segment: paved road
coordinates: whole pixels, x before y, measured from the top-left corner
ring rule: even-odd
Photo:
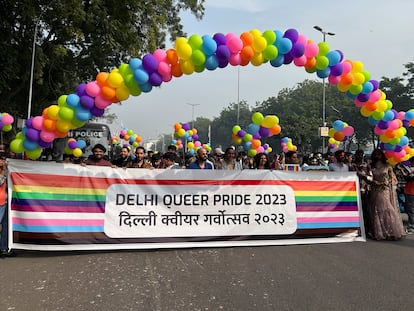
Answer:
[[[252,247],[158,250],[146,251],[74,252],[38,252],[20,251],[17,257],[0,260],[0,310],[203,310],[414,310],[414,236],[410,235],[405,240],[396,242],[381,242],[375,241],[329,244]]]

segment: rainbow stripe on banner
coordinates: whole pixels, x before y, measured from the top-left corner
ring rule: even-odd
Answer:
[[[104,249],[172,247],[170,243],[179,243],[178,247],[243,245],[241,241],[246,240],[246,245],[283,244],[328,242],[327,238],[333,238],[335,242],[339,241],[350,232],[357,232],[356,238],[364,238],[361,234],[361,223],[358,182],[356,175],[339,173],[269,172],[246,171],[231,173],[219,172],[213,179],[210,171],[207,179],[205,174],[191,170],[173,170],[186,174],[187,178],[177,178],[173,176],[179,172],[167,172],[163,170],[135,170],[126,172],[120,169],[90,167],[86,168],[69,164],[55,164],[17,160],[11,160],[9,164],[10,173],[9,194],[12,221],[11,232],[12,239],[11,244],[13,248],[32,249]],[[157,186],[162,185],[186,186],[196,184],[205,185],[207,190],[210,186],[231,185],[237,186],[284,185],[293,188],[296,205],[297,231],[291,235],[254,236],[250,232],[244,236],[148,238],[110,238],[105,233],[105,205],[107,188],[114,184]],[[343,238],[344,242],[350,238]]]

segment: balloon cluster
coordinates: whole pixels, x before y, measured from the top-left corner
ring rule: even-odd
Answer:
[[[303,67],[309,73],[315,73],[320,78],[328,80],[331,85],[336,85],[339,91],[344,92],[355,101],[355,105],[359,107],[362,115],[368,118],[368,122],[375,127],[375,133],[380,136],[381,147],[385,152],[389,162],[393,164],[403,161],[414,155],[414,149],[409,147],[406,135],[406,128],[414,125],[412,112],[397,112],[392,109],[392,104],[379,88],[379,83],[370,78],[370,73],[363,68],[363,64],[359,61],[345,60],[342,51],[332,50],[326,41],[317,44],[294,29],[289,29],[284,32],[277,30],[266,30],[262,32],[255,28],[238,36],[234,33],[207,35],[192,34],[189,38],[180,37],[175,40],[173,48],[166,50],[158,49],[140,58],[132,58],[128,64],[122,64],[108,73],[102,72],[97,74],[95,81],[78,85],[76,93],[60,96],[56,105],[52,105],[45,109],[40,119],[35,121],[31,117],[27,122],[25,127],[11,144],[12,152],[25,152],[31,159],[38,158],[41,154],[41,149],[50,145],[54,138],[65,137],[70,129],[80,127],[91,118],[101,116],[108,105],[126,100],[131,95],[135,96],[151,91],[153,87],[169,81],[174,77],[225,67],[229,64],[233,66],[260,65],[267,62],[276,67],[292,63],[299,67]],[[241,129],[232,131],[235,136]]]
[[[195,128],[191,129],[191,128],[190,124],[186,123],[175,123],[174,126],[174,137],[177,139],[184,139],[188,141],[194,141],[198,139],[197,129]]]
[[[199,141],[195,141],[193,142],[191,141],[187,143],[187,152],[189,156],[194,156],[199,148],[203,148],[207,150],[209,152],[211,151],[211,147],[210,144],[203,144]]]
[[[205,144],[201,143],[198,139],[199,137],[197,133],[197,129],[192,127],[187,123],[176,123],[174,126],[174,138],[171,143],[179,149],[183,149],[184,145],[182,144],[184,139],[187,143],[187,151],[188,155],[193,156],[199,148],[203,147],[210,152],[211,148],[210,144]]]
[[[14,120],[13,116],[5,112],[4,113],[0,113],[0,131],[7,132],[11,131]]]
[[[77,140],[73,138],[69,138],[64,149],[65,154],[71,154],[76,157],[81,157],[83,153],[82,148],[83,150],[86,146],[86,142],[85,141],[81,139]]]
[[[251,118],[252,122],[247,127],[245,131],[238,125],[233,126],[232,133],[232,139],[235,144],[242,145],[247,152],[249,156],[253,157],[259,153],[268,153],[272,152],[272,148],[267,144],[262,145],[261,138],[265,138],[277,135],[281,132],[281,128],[279,124],[279,118],[275,115],[271,115],[263,116],[263,114],[259,112],[254,112]]]
[[[286,153],[290,151],[297,151],[297,146],[293,144],[292,139],[288,137],[283,137],[281,140],[281,146],[284,153]]]
[[[329,137],[339,142],[343,142],[347,140],[348,138],[354,134],[354,128],[341,120],[337,120],[333,122],[332,126],[333,127],[329,129],[328,133]]]
[[[112,143],[115,145],[121,145],[122,147],[126,147],[131,146],[135,148],[141,144],[142,142],[142,137],[135,133],[132,129],[125,128],[120,131],[119,136],[113,136],[112,139]]]

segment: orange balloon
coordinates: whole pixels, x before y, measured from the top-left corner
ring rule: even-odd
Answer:
[[[113,88],[109,86],[103,86],[101,90],[102,96],[106,99],[111,101],[115,98],[116,94],[116,90]]]
[[[378,106],[377,102],[372,102],[368,101],[367,103],[366,101],[365,108],[366,110],[370,111],[374,111],[376,110]]]
[[[166,59],[169,64],[173,65],[178,63],[178,55],[175,49],[168,49],[166,52]]]
[[[254,149],[256,149],[261,146],[261,141],[257,139],[253,139],[251,142],[251,147]]]
[[[171,72],[172,76],[177,77],[181,77],[183,74],[181,67],[179,63],[174,63],[176,64],[171,64]]]
[[[269,129],[270,133],[273,135],[277,135],[281,132],[281,128],[280,125],[276,124],[274,126]]]
[[[109,74],[106,72],[101,72],[97,74],[96,78],[96,82],[97,82],[99,86],[103,87],[108,85],[107,81]]]
[[[48,131],[53,132],[56,130],[56,120],[49,119],[44,118],[43,123],[43,125],[44,129]]]
[[[62,132],[56,129],[54,132],[57,138],[64,138],[68,135],[68,131],[66,132]]]
[[[249,46],[253,43],[254,39],[253,35],[249,32],[243,32],[240,36],[241,41],[242,39],[243,45],[244,46]]]
[[[254,57],[255,53],[252,47],[250,46],[244,46],[240,52],[240,54],[242,61],[245,60],[249,60],[249,61]]]
[[[353,77],[352,73],[348,73],[344,75],[341,75],[341,78],[340,83],[344,85],[351,85],[353,81]]]
[[[333,138],[337,141],[343,141],[345,137],[344,133],[342,132],[337,132],[335,133]]]
[[[314,57],[310,57],[312,58],[307,58],[307,60],[304,66],[306,70],[307,68],[308,70],[314,68],[316,65],[316,58]]]

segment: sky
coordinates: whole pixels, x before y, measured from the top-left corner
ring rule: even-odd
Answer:
[[[182,14],[182,22],[188,38],[193,34],[206,35],[234,33],[238,35],[256,28],[262,32],[266,30],[280,30],[284,32],[288,29],[294,28],[308,39],[318,42],[323,41],[323,34],[314,29],[315,24],[325,31],[336,34],[325,38],[332,50],[340,50],[346,59],[363,62],[364,68],[371,73],[371,79],[380,81],[382,77],[401,77],[405,69],[403,65],[414,61],[414,20],[412,16],[414,9],[414,1],[408,0],[385,1],[387,0],[311,1],[300,0],[292,1],[258,0],[206,0],[204,18],[200,21],[188,13]],[[321,81],[315,74],[309,74],[301,67],[297,67],[293,63],[276,68],[266,63],[259,66],[248,65],[241,67],[228,66],[224,68],[181,76],[136,97],[132,96],[120,104],[112,104],[108,112],[117,114],[118,120],[112,127],[115,132],[126,127],[141,136],[144,142],[156,139],[165,134],[172,134],[174,124],[180,122],[191,122],[193,118],[202,117],[212,119],[218,116],[222,110],[238,100],[245,101],[252,107],[270,97],[276,97],[283,88],[292,88],[306,79]],[[168,42],[165,49],[173,48],[173,42]]]

